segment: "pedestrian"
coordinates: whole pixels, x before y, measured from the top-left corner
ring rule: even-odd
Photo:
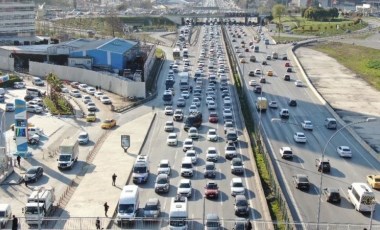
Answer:
[[[102,91],[102,87],[100,85],[99,87],[99,91]]]
[[[18,164],[18,167],[20,167],[21,156],[20,158],[19,154],[16,159]]]
[[[100,221],[99,217],[97,217],[96,222],[96,229],[100,229]]]
[[[247,230],[252,230],[252,225],[250,221],[248,219],[247,221]]]
[[[99,87],[97,85],[96,87],[96,91],[98,91]]]
[[[17,230],[18,228],[18,219],[19,218],[15,217],[15,215],[13,215],[12,226],[12,230]]]
[[[28,182],[25,178],[24,180],[24,183],[27,188],[28,186]]]
[[[112,176],[112,185],[115,186],[115,182],[116,182],[117,175],[114,173]]]
[[[107,213],[109,208],[108,204],[107,203],[106,201],[104,204],[105,216],[108,217]]]

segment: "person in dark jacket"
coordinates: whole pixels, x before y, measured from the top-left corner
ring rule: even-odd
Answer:
[[[13,215],[12,226],[12,230],[17,230],[18,228],[18,219],[19,218],[15,217],[15,215]]]

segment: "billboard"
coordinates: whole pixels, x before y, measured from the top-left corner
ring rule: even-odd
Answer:
[[[15,121],[14,124],[15,124],[14,128],[15,132],[16,147],[17,155],[20,155],[21,157],[25,157],[28,151],[28,125],[26,107],[26,102],[23,100],[19,99],[15,99],[15,113],[14,117]]]

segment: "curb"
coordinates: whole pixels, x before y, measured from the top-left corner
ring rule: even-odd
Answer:
[[[308,86],[319,100],[325,106],[329,112],[342,126],[347,125],[347,124],[335,111],[331,106],[323,97],[317,90],[313,85],[299,60],[295,54],[294,51],[300,47],[301,47],[308,44],[318,42],[318,40],[311,40],[301,43],[300,43],[295,46],[289,48],[287,53],[290,54],[291,58],[296,64],[299,67],[301,75],[306,82]],[[349,126],[345,128],[360,145],[368,152],[378,161],[380,160],[380,154],[378,154],[352,129],[352,126]]]

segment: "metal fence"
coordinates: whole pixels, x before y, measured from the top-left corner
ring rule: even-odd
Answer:
[[[100,229],[169,229],[168,218],[149,219],[143,218],[136,218],[133,222],[118,224],[116,219],[106,218],[100,218]],[[41,225],[41,229],[58,229],[77,230],[96,229],[96,218],[77,217],[73,217],[68,219],[45,219]],[[284,226],[284,230],[288,226],[296,226],[296,229],[305,229],[312,230],[317,229],[317,223],[289,223],[265,221],[251,221],[253,229],[264,230],[270,225]],[[345,224],[322,224],[319,225],[319,230],[358,230],[369,229],[369,225],[361,224],[363,225]],[[198,230],[205,229],[204,219],[189,219],[187,222],[188,226],[188,230]],[[220,219],[221,229],[229,230],[234,229],[236,220],[232,219]],[[38,226],[31,226],[27,225],[24,218],[19,218],[19,223],[18,229],[38,229]],[[380,225],[373,225],[371,230],[380,230]],[[11,222],[10,220],[5,229],[11,229]]]

